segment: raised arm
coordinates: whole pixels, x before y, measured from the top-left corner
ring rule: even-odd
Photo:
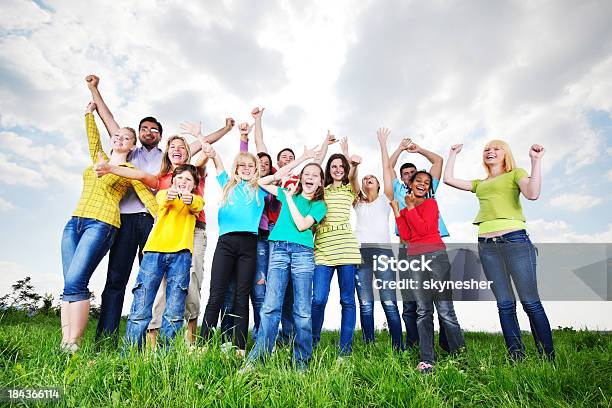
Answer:
[[[189,134],[196,138],[197,140],[191,143],[189,147],[192,156],[195,156],[201,149],[203,143],[214,144],[232,129],[235,123],[234,118],[226,118],[226,122],[224,126],[216,131],[202,137],[201,130],[201,121],[197,124],[189,122],[184,122],[179,125],[183,133]]]
[[[408,147],[407,150],[410,153],[418,153],[425,157],[432,165],[429,171],[433,178],[440,180],[442,174],[443,162],[443,158],[437,154],[430,151],[421,147],[415,143],[412,142]]]
[[[361,188],[358,178],[358,165],[362,163],[362,158],[357,155],[353,155],[349,158],[349,162],[351,166],[349,173],[349,180],[355,194],[358,194]]]
[[[267,191],[277,196],[278,194],[278,187],[273,183],[275,183],[289,176],[292,170],[294,169],[303,162],[314,157],[316,153],[317,146],[309,149],[304,145],[304,150],[301,156],[279,169],[276,173],[263,177],[258,180],[259,185]]]
[[[305,217],[301,214],[293,200],[293,195],[297,188],[297,184],[293,184],[285,190],[283,190],[286,198],[286,202],[291,214],[293,220],[297,228],[300,232],[304,231],[310,228],[315,222],[314,216],[308,215]]]
[[[454,167],[457,154],[461,151],[463,145],[461,144],[452,145],[449,155],[446,166],[444,170],[443,182],[448,185],[456,188],[461,190],[470,191],[472,190],[472,182],[468,180],[456,179],[454,176]]]
[[[220,174],[224,171],[224,167],[222,161],[220,157],[216,152],[210,145],[211,144],[204,144],[202,148],[202,149],[204,153],[208,158],[212,159],[218,176]]]
[[[265,108],[261,107],[255,107],[251,113],[254,119],[254,123],[255,129],[254,134],[257,153],[263,152],[269,154],[268,150],[264,142],[263,136],[262,123],[262,118],[263,112]]]
[[[103,122],[106,129],[110,137],[116,133],[120,128],[120,127],[115,120],[110,110],[104,101],[100,93],[98,88],[99,82],[99,78],[95,75],[88,75],[85,79],[88,87],[91,93],[94,103],[96,104],[98,113]]]
[[[531,161],[531,176],[522,178],[518,183],[522,193],[528,200],[538,200],[541,190],[541,183],[542,179],[541,170],[541,160],[545,152],[544,146],[533,144],[530,149],[529,154]]]
[[[323,141],[319,150],[316,154],[314,158],[313,162],[319,164],[320,166],[323,162],[327,154],[328,146],[336,142],[337,141],[334,135],[330,133],[329,129],[326,136]]]
[[[158,181],[158,177],[139,169],[122,166],[112,165],[100,154],[98,154],[98,160],[94,167],[97,177],[102,177],[103,175],[111,173],[121,177],[142,182],[148,187],[153,189],[157,189]]]
[[[396,149],[392,154],[389,159],[389,166],[391,170],[393,176],[395,176],[395,167],[399,158],[400,154],[401,156],[402,151],[406,150],[412,142],[410,138],[405,138],[400,141],[400,143]]]
[[[94,102],[90,102],[87,106],[86,110],[85,119],[86,132],[87,134],[90,159],[94,165],[100,156],[108,160],[108,157],[104,151],[103,151],[99,133],[93,113],[94,110],[96,110],[96,106]]]
[[[394,199],[393,186],[393,171],[389,161],[389,157],[387,149],[387,142],[390,131],[386,128],[378,128],[377,135],[380,146],[381,153],[381,157],[383,173],[383,190],[386,197],[391,201]]]

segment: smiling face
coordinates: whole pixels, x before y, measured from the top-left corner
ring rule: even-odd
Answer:
[[[269,175],[271,170],[271,166],[270,159],[266,156],[262,156],[259,158],[260,162],[260,173],[262,177]]]
[[[505,152],[504,147],[497,144],[490,143],[486,145],[483,151],[483,161],[486,166],[490,166],[499,165],[504,163],[505,156]]]
[[[407,185],[409,184],[412,177],[416,172],[417,171],[416,167],[415,167],[409,166],[411,167],[406,167],[400,170],[401,173],[400,176],[401,179],[404,184]]]
[[[375,176],[371,175],[366,175],[362,180],[362,186],[363,190],[367,192],[374,191],[378,192],[380,188],[380,186],[379,182]]]
[[[300,181],[302,189],[302,193],[307,196],[311,196],[322,186],[323,180],[320,167],[317,165],[306,165],[302,171]]]
[[[155,122],[145,121],[141,123],[139,130],[139,139],[141,143],[144,147],[149,148],[156,147],[159,143],[161,139],[161,133],[159,127]]]
[[[279,154],[278,158],[277,163],[279,167],[280,168],[295,160],[295,156],[294,155],[291,151],[287,150],[284,150]]]
[[[180,191],[192,192],[195,187],[195,181],[193,176],[190,171],[186,170],[182,172],[175,175],[173,179],[174,186]]]
[[[344,167],[343,162],[340,158],[337,158],[332,161],[329,168],[330,174],[333,180],[336,181],[342,181],[345,175],[346,171]]]
[[[256,173],[257,163],[251,159],[247,157],[242,157],[236,166],[236,173],[242,180],[246,181],[250,181]]]
[[[121,128],[112,135],[111,140],[112,148],[114,152],[120,153],[124,153],[128,152],[134,148],[136,142],[135,138],[135,134],[129,129],[125,128]]]
[[[431,182],[431,178],[428,174],[424,173],[418,173],[414,179],[410,184],[410,188],[413,193],[415,197],[420,198],[425,197],[430,190]]]
[[[168,158],[170,161],[173,167],[186,163],[188,159],[188,151],[186,146],[184,140],[178,138],[170,140],[167,151]]]

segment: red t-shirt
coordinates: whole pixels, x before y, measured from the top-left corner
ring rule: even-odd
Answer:
[[[172,184],[172,171],[162,176],[158,176],[158,182],[156,190],[158,191],[170,188]],[[195,189],[194,194],[198,195],[203,197],[204,191],[206,174],[204,170],[198,169],[200,177],[200,181],[198,185]],[[206,222],[204,210],[203,210],[198,214],[197,221]]]
[[[400,211],[400,216],[396,218],[399,233],[402,240],[408,243],[408,255],[416,255],[446,249],[440,235],[438,225],[439,210],[436,201],[432,198],[428,198],[413,209],[409,210],[406,208]]]

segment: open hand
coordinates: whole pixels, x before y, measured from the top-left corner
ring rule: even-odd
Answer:
[[[181,133],[185,134],[189,134],[197,138],[197,137],[201,135],[201,121],[197,123],[185,122],[180,123],[180,128],[182,131]]]
[[[389,129],[382,127],[378,129],[377,133],[377,137],[379,141],[380,144],[384,144],[386,145],[388,137],[390,133]]]

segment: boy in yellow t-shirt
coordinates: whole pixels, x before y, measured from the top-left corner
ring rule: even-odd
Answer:
[[[204,202],[202,197],[192,194],[199,181],[199,176],[195,166],[188,164],[177,166],[172,175],[172,186],[166,190],[160,190],[155,197],[159,205],[158,217],[143,250],[144,254],[133,291],[134,298],[128,320],[125,339],[126,345],[137,344],[140,349],[145,338],[146,331],[152,316],[152,306],[163,276],[167,276],[166,303],[162,319],[161,334],[163,344],[173,339],[183,323],[185,300],[189,286],[191,259],[193,250],[193,240],[196,217],[203,207]]]

